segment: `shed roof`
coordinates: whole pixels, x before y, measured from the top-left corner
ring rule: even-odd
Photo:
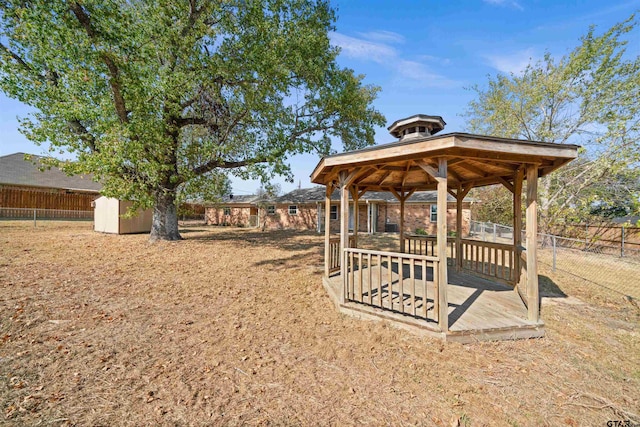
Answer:
[[[311,175],[312,183],[327,185],[336,179],[341,171],[352,172],[359,169],[356,181],[359,187],[376,191],[394,189],[434,190],[437,183],[424,168],[437,168],[437,158],[444,158],[448,159],[448,183],[452,188],[458,185],[474,187],[501,183],[513,178],[519,168],[527,164],[538,164],[539,176],[544,176],[577,157],[578,145],[548,143],[495,137],[463,133],[445,134],[380,145],[324,157],[318,164]]]
[[[35,155],[28,155],[31,160],[25,160],[25,153],[16,153],[0,157],[0,184],[11,185],[16,185],[73,190],[91,192],[99,192],[103,186],[100,183],[94,182],[91,175],[77,176],[70,176],[58,169],[53,167],[49,169],[41,170],[42,165],[41,160],[43,157]]]

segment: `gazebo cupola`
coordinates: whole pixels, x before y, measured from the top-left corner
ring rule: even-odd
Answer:
[[[421,114],[417,114],[407,118],[401,119],[394,122],[388,129],[391,135],[403,141],[411,139],[434,135],[444,129],[446,124],[441,116],[432,116]]]

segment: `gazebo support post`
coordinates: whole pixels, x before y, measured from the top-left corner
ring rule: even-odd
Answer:
[[[349,234],[348,236],[349,216],[349,196],[348,173],[345,171],[340,173],[340,179],[339,183],[340,193],[340,252],[341,261],[340,268],[343,284],[340,296],[340,303],[343,304],[346,302],[346,283],[348,271],[347,268],[347,259],[345,250],[348,246]]]
[[[513,275],[514,285],[519,287],[521,272],[520,262],[521,256],[520,250],[522,246],[522,202],[521,198],[522,194],[523,178],[524,172],[521,166],[517,171],[514,179],[513,206],[513,240],[514,248],[513,252],[514,256],[513,265],[514,270]]]
[[[333,191],[333,186],[331,183],[326,186],[325,197],[325,213],[324,229],[325,241],[325,265],[324,263],[325,271],[325,276],[328,278],[330,274],[330,234],[330,219],[331,195]]]
[[[354,208],[353,219],[354,217],[353,226],[353,246],[357,248],[358,247],[358,240],[359,218],[359,196],[358,189],[357,185],[352,187],[352,196]]]
[[[463,190],[461,185],[458,184],[456,194],[456,225],[455,248],[455,263],[456,271],[460,271],[462,268],[461,237],[462,237],[462,203],[464,195],[463,194]]]
[[[404,253],[406,249],[405,248],[405,240],[404,223],[405,203],[405,199],[404,194],[405,193],[401,192],[400,203],[400,218],[399,231],[400,249],[400,253]]]
[[[526,219],[526,236],[527,272],[527,296],[528,302],[527,306],[528,312],[528,319],[535,322],[539,321],[539,287],[537,271],[537,198],[538,165],[527,165],[527,196]]]
[[[442,332],[448,332],[448,312],[447,287],[448,282],[447,265],[447,167],[447,158],[438,158],[438,172],[436,177],[437,185],[437,251],[439,260],[438,271],[433,273],[438,275],[438,320],[439,326]]]

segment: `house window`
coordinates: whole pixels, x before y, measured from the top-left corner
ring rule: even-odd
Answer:
[[[297,205],[289,205],[288,211],[289,213],[289,215],[297,215],[298,211],[297,209]]]
[[[332,205],[334,206],[330,206],[330,220],[337,220],[338,218],[338,206],[336,205]]]
[[[431,205],[430,208],[430,221],[433,222],[437,222],[437,205]]]
[[[275,215],[276,212],[275,205],[270,205],[268,206],[267,207],[267,214],[270,215]]]
[[[228,216],[232,215],[231,214],[231,209],[228,207],[224,207],[223,210],[223,215]]]

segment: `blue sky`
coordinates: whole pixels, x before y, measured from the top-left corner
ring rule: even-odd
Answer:
[[[419,113],[442,116],[447,124],[444,132],[465,131],[463,114],[474,93],[464,89],[474,85],[485,85],[488,75],[521,71],[529,61],[541,58],[546,51],[559,58],[578,45],[580,36],[586,33],[590,25],[595,25],[600,34],[640,9],[640,0],[626,1],[578,0],[462,0],[458,1],[436,0],[366,0],[332,0],[338,16],[335,33],[331,35],[332,43],[343,48],[339,58],[340,64],[366,76],[365,83],[380,86],[382,90],[374,106],[386,116],[388,124],[398,119]],[[0,156],[19,151],[36,154],[46,153],[46,148],[35,146],[19,133],[17,117],[25,117],[29,110],[19,103],[0,94]],[[284,191],[310,186],[309,176],[319,159],[316,155],[303,155],[290,158],[295,179],[294,184],[277,180]],[[233,179],[234,194],[247,194],[255,191],[260,183]],[[629,38],[628,55],[640,56],[640,32],[637,28]],[[376,143],[393,142],[385,127],[376,131]]]

